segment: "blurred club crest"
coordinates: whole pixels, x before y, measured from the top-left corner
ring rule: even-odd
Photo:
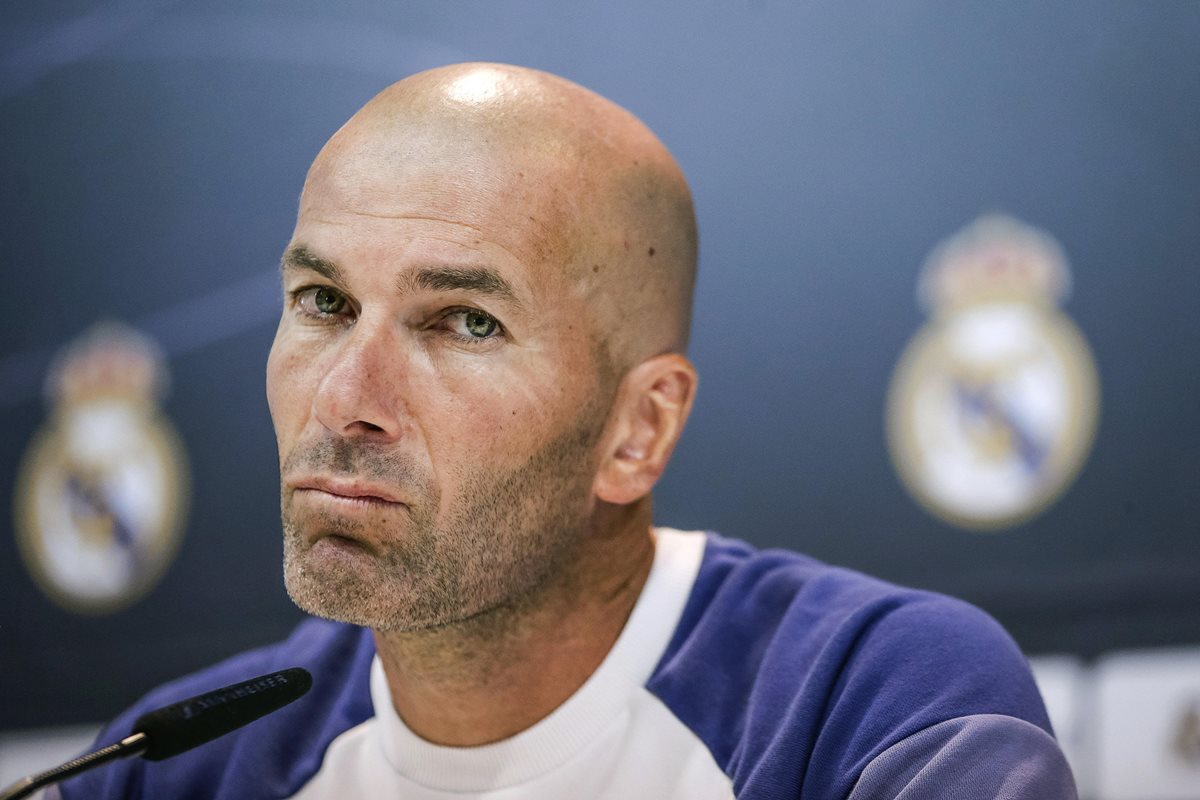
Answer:
[[[177,549],[185,514],[188,478],[183,450],[174,429],[157,406],[168,386],[165,360],[152,340],[118,323],[101,323],[62,349],[49,371],[46,388],[52,416],[35,435],[24,456],[19,475],[15,503],[18,546],[29,571],[46,594],[69,610],[92,614],[111,613],[137,600],[157,583]]]
[[[1098,382],[1091,352],[1077,328],[1058,308],[1070,291],[1070,275],[1063,251],[1049,235],[1006,216],[984,216],[937,247],[924,265],[919,283],[919,300],[932,317],[909,343],[895,371],[888,398],[887,429],[892,458],[907,490],[931,513],[962,528],[985,530],[1015,525],[1038,514],[1062,494],[1082,466],[1090,450],[1098,414]]]

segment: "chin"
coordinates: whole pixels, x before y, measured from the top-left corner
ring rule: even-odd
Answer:
[[[292,601],[304,611],[319,617],[373,628],[377,622],[380,603],[378,581],[373,580],[374,570],[346,563],[346,559],[331,560],[319,557],[310,549],[301,553],[293,552],[294,548],[285,548],[284,567],[285,586]]]
[[[382,631],[417,631],[441,626],[446,623],[445,608],[433,608],[429,602],[415,602],[413,595],[419,594],[402,579],[382,575],[378,565],[371,563],[348,564],[340,559],[314,558],[311,550],[301,554],[285,553],[284,576],[288,595],[300,609],[314,616]]]

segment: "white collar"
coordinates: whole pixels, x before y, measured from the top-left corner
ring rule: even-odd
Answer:
[[[448,747],[433,744],[412,733],[395,711],[379,657],[373,658],[370,686],[384,756],[394,769],[420,785],[449,792],[477,792],[525,783],[560,766],[585,747],[628,709],[630,700],[650,678],[677,625],[698,572],[706,541],[704,534],[657,527],[654,562],[646,582],[630,616],[612,649],[589,679],[557,709],[530,728],[506,740],[478,747]]]

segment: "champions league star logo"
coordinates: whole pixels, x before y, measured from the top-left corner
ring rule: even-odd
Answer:
[[[1090,450],[1098,412],[1098,384],[1090,350],[1074,325],[1057,307],[1069,294],[1070,274],[1060,247],[1048,235],[1005,216],[983,217],[936,249],[924,266],[919,285],[919,298],[933,318],[912,340],[898,364],[890,390],[887,415],[889,446],[898,471],[912,495],[933,514],[961,527],[983,530],[1010,526],[1031,518],[1057,499],[1077,474]]]
[[[61,352],[48,377],[47,394],[54,408],[50,421],[36,434],[22,462],[15,505],[18,543],[25,562],[40,587],[61,606],[83,613],[108,613],[124,607],[148,591],[162,575],[176,550],[184,515],[187,475],[179,439],[157,406],[166,386],[166,365],[154,344],[142,335],[112,322],[93,329]]]

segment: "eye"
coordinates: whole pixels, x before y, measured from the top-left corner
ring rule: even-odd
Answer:
[[[296,290],[293,294],[294,301],[304,315],[316,318],[337,316],[347,314],[349,304],[347,298],[337,290],[327,286],[311,286]]]
[[[498,321],[494,318],[482,312],[476,311],[469,311],[464,312],[463,319],[464,326],[471,335],[477,338],[485,338],[495,333],[499,326]]]
[[[333,290],[327,287],[321,287],[316,290],[313,296],[313,303],[316,309],[322,313],[329,314],[335,314],[341,311],[345,304],[345,298]]]
[[[464,308],[451,311],[444,318],[446,327],[457,337],[471,343],[484,341],[496,338],[503,330],[498,320],[491,315],[477,309]]]

